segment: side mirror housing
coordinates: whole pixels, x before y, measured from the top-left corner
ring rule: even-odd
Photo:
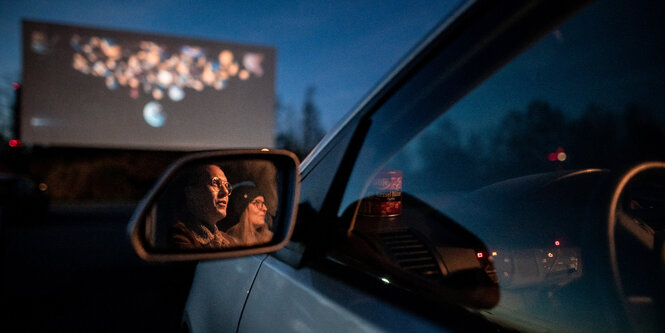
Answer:
[[[186,261],[231,258],[273,252],[285,246],[292,234],[296,216],[300,182],[299,173],[299,161],[293,153],[282,150],[259,149],[253,150],[234,150],[196,153],[185,157],[173,163],[139,205],[133,215],[128,228],[131,243],[138,256],[147,261]]]

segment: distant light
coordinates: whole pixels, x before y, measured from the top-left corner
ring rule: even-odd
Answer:
[[[389,279],[385,277],[382,277],[381,280],[382,281],[387,284],[390,284],[391,283]]]
[[[494,252],[492,252],[492,256],[497,256],[498,254],[496,251]]]
[[[48,189],[48,185],[44,183],[40,183],[39,186],[39,190],[43,192],[44,192]]]
[[[38,117],[34,117],[30,119],[30,122],[31,126],[35,127],[39,127],[50,126],[52,122],[49,119],[45,118]]]
[[[560,246],[560,241],[558,240],[557,239],[554,243],[555,246]]]
[[[171,86],[168,91],[168,95],[170,99],[177,102],[177,101],[181,101],[185,96],[185,94],[181,87],[175,86]]]
[[[161,100],[163,98],[164,94],[162,90],[158,88],[155,88],[152,92],[152,97],[156,100]]]
[[[477,258],[483,258],[484,256],[482,252],[477,252],[477,255],[476,253]]]
[[[225,80],[221,79],[223,80],[216,80],[213,85],[213,87],[217,90],[221,90],[225,88],[227,84]]]
[[[267,148],[262,148],[261,151],[264,152],[268,152],[271,150]]]
[[[232,52],[228,50],[223,50],[223,51],[219,53],[218,58],[219,61],[223,66],[227,67],[231,65],[234,57]]]
[[[157,75],[157,82],[162,85],[165,86],[170,86],[173,81],[173,75],[169,72],[165,70],[160,70]]]
[[[548,160],[552,162],[556,162],[557,161],[562,162],[566,160],[567,159],[567,155],[562,147],[558,147],[555,152],[551,153],[548,154]]]
[[[263,76],[263,69],[261,65],[264,57],[263,55],[255,53],[248,53],[243,56],[243,66],[250,72],[259,77]]]
[[[16,82],[12,82],[12,88],[15,90],[19,90],[21,86],[20,84]]]
[[[15,148],[17,147],[21,147],[22,145],[21,141],[20,140],[12,139],[13,140],[9,140],[9,147]]]
[[[156,101],[150,101],[144,106],[143,113],[144,119],[148,125],[157,128],[164,126],[167,119],[167,115],[164,111],[161,104]]]
[[[628,296],[628,301],[632,304],[649,304],[653,303],[653,299],[651,297],[645,296],[630,296],[629,298]]]
[[[548,257],[551,258],[553,257],[553,253],[549,252],[551,253],[548,253]]]

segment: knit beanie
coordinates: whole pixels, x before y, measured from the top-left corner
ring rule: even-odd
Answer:
[[[262,195],[256,187],[252,185],[243,185],[239,186],[234,186],[227,205],[227,214],[220,224],[221,230],[226,230],[238,222],[242,214],[250,203],[257,197]]]

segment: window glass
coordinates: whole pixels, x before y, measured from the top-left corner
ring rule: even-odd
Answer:
[[[665,161],[665,63],[662,58],[665,53],[665,9],[662,3],[602,1],[592,5],[546,36],[457,103],[405,145],[378,170],[365,170],[366,165],[357,165],[339,211],[342,218],[352,220],[350,235],[361,239],[368,247],[355,249],[375,253],[359,260],[385,261],[385,265],[368,265],[377,273],[399,279],[399,270],[415,271],[429,279],[471,280],[497,282],[501,292],[481,296],[499,298],[484,315],[495,320],[532,329],[590,330],[617,327],[622,319],[614,313],[621,310],[608,257],[606,206],[599,204],[611,193],[614,176],[645,161]],[[395,249],[395,244],[421,246],[431,259],[412,256],[414,265],[410,265],[404,254]],[[372,142],[366,142],[362,152],[381,156]],[[640,300],[648,303],[653,301],[647,291]],[[638,257],[634,270],[644,268]],[[434,114],[443,106],[429,105]],[[477,261],[460,255],[465,250]],[[656,201],[664,202],[662,191]]]

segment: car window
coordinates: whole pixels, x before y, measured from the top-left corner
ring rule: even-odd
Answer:
[[[665,161],[665,83],[663,3],[601,1],[593,4],[547,35],[445,111],[440,117],[406,143],[399,142],[400,132],[382,133],[379,126],[371,128],[354,168],[338,213],[340,220],[349,222],[349,246],[332,255],[360,266],[380,278],[416,291],[419,281],[461,289],[470,287],[473,281],[485,287],[472,305],[491,309],[482,313],[493,320],[528,329],[585,330],[622,327],[621,302],[613,292],[616,288],[607,253],[607,206],[603,204],[614,188],[614,178],[645,161]],[[409,92],[400,105],[399,114],[429,111],[437,115],[446,105],[418,102],[446,92],[435,88],[436,74],[430,74],[430,81],[421,82],[422,90]],[[379,124],[396,112],[388,102],[372,119]],[[647,291],[630,288],[635,302],[655,302]],[[665,206],[662,192],[650,198],[649,205]],[[636,258],[634,271],[649,266]],[[457,297],[434,292],[429,297]],[[646,219],[645,228],[657,228]],[[631,205],[644,204],[634,200]]]

